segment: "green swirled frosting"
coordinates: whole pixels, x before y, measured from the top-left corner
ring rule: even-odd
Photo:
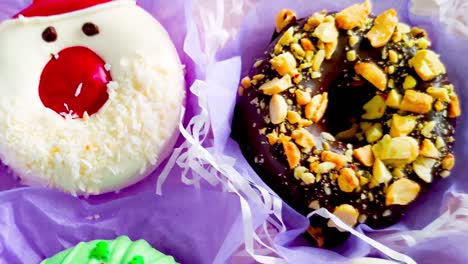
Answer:
[[[45,260],[40,264],[177,264],[173,257],[165,255],[152,247],[144,240],[132,241],[126,236],[121,236],[114,240],[98,240],[87,242],[82,242],[74,247],[61,252],[51,258]]]

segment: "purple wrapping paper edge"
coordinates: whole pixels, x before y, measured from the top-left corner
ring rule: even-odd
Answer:
[[[315,11],[326,10],[339,10],[353,3],[363,1],[331,1],[319,0],[312,2],[305,0],[283,0],[273,1],[263,0],[258,2],[256,9],[246,14],[238,36],[217,54],[217,61],[207,67],[206,79],[211,85],[209,95],[209,106],[213,126],[215,147],[220,151],[237,159],[236,167],[260,186],[265,186],[242,156],[236,143],[229,139],[230,129],[237,87],[240,77],[231,75],[224,69],[235,67],[239,56],[242,62],[241,69],[242,76],[246,75],[255,59],[261,56],[270,39],[274,29],[273,23],[276,13],[283,8],[289,8],[295,10],[301,18]],[[385,230],[374,231],[365,225],[357,229],[372,237],[389,232],[396,232],[421,229],[441,215],[443,203],[457,192],[468,193],[468,181],[464,180],[467,167],[466,160],[468,148],[464,147],[467,142],[468,132],[466,128],[468,117],[466,106],[468,102],[468,82],[465,78],[468,61],[463,59],[468,53],[468,40],[455,36],[447,31],[441,24],[428,17],[419,17],[409,13],[410,1],[374,1],[373,13],[378,13],[390,8],[396,8],[401,20],[415,26],[420,26],[427,30],[433,42],[432,48],[438,52],[447,67],[447,71],[459,94],[462,105],[463,116],[458,120],[456,137],[457,143],[455,151],[457,158],[457,164],[450,177],[435,184],[428,193],[422,194],[418,201],[410,206],[408,210],[409,214],[403,217],[401,222]],[[346,243],[334,252],[307,247],[307,243],[299,236],[308,225],[308,221],[286,205],[283,211],[285,223],[289,226],[288,231],[277,236],[275,245],[290,263],[306,263],[313,259],[315,263],[327,263],[331,261],[343,261],[345,257],[378,256],[383,257],[369,246],[355,237],[350,238]],[[445,259],[451,259],[453,263],[466,263],[468,259],[468,252],[460,246],[468,242],[468,235],[461,233],[457,235],[441,237],[410,247],[405,253],[412,257],[419,263],[437,263]],[[439,248],[451,249],[440,253]],[[433,248],[435,242],[439,247]]]
[[[202,185],[202,190],[186,186],[180,182],[181,169],[173,169],[163,188],[164,196],[155,195],[156,180],[164,164],[145,180],[116,194],[112,193],[94,197],[88,199],[71,197],[70,195],[43,188],[21,186],[4,165],[0,169],[1,180],[0,185],[0,264],[14,264],[19,263],[34,264],[80,242],[98,239],[112,239],[120,235],[127,235],[133,239],[144,239],[162,252],[172,255],[181,263],[215,263],[225,263],[234,251],[241,245],[242,237],[238,230],[241,219],[238,196]],[[190,44],[185,43],[187,34],[193,35],[194,26],[191,19],[192,1],[188,0],[139,0],[138,4],[151,13],[165,26],[174,42],[183,62],[186,66],[186,76],[187,84],[192,84],[196,77],[195,69],[201,67],[196,65],[190,57],[201,57],[198,50]],[[30,4],[31,0],[3,0],[0,4],[0,22],[8,18]],[[185,122],[197,111],[196,98],[188,93]],[[179,139],[178,146],[184,140]]]

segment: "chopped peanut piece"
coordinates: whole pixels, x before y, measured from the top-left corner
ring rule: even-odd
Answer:
[[[288,106],[286,100],[281,95],[275,94],[271,99],[269,106],[270,118],[272,123],[275,124],[279,124],[283,122],[286,118],[287,116]]]
[[[296,20],[296,15],[292,10],[288,9],[283,9],[277,14],[276,21],[276,31],[279,32],[280,32],[289,25]]]
[[[322,64],[325,58],[325,51],[321,49],[315,55],[312,62],[312,68],[314,72],[315,72],[319,71]]]
[[[381,160],[377,159],[376,159],[373,166],[373,172],[372,170],[373,175],[372,175],[370,183],[370,187],[373,188],[378,186],[383,183],[385,184],[389,182],[393,177],[391,173],[386,166]]]
[[[384,71],[377,64],[370,62],[358,62],[355,66],[354,68],[357,74],[361,75],[362,76],[368,81],[381,91],[385,90],[387,86],[387,76]]]
[[[409,75],[408,74],[405,78],[403,85],[403,87],[405,90],[410,89],[414,89],[417,85],[417,81],[413,76]]]
[[[338,31],[335,26],[335,23],[331,22],[322,22],[315,30],[315,34],[319,40],[320,40],[324,43],[326,43],[337,42],[338,36],[339,35]]]
[[[397,12],[393,9],[389,9],[381,14],[375,19],[374,24],[370,31],[368,32],[367,37],[373,47],[378,48],[383,46],[387,44],[391,38],[394,32],[398,22]]]
[[[432,107],[433,99],[430,95],[420,92],[418,92],[414,90],[406,90],[401,104],[400,107],[401,110],[420,114],[425,114],[431,111]]]
[[[294,177],[299,180],[300,179],[301,179],[303,174],[308,172],[308,169],[306,167],[302,166],[299,166],[294,169]]]
[[[420,150],[420,155],[430,158],[438,159],[440,157],[440,153],[439,151],[433,142],[428,139],[424,139],[421,145]]]
[[[450,102],[450,97],[447,89],[444,88],[430,87],[425,91],[434,98],[439,100],[443,102]]]
[[[452,94],[450,103],[449,105],[448,114],[450,118],[455,118],[460,116],[461,114],[461,110],[459,100],[457,95],[453,95]]]
[[[270,60],[270,62],[274,69],[282,76],[294,72],[295,69],[296,71],[297,64],[296,60],[293,55],[289,52],[286,52],[282,54],[275,57]]]
[[[283,147],[290,169],[296,168],[299,165],[301,157],[301,153],[299,149],[295,143],[291,142],[283,142]]]
[[[366,20],[372,9],[370,0],[366,0],[363,4],[355,4],[346,8],[340,12],[336,14],[335,18],[337,27],[341,29],[348,30],[353,29],[357,27],[361,27],[366,24]]]
[[[324,92],[326,93],[315,95],[307,105],[306,104],[305,110],[305,114],[306,118],[311,120],[315,123],[318,123],[322,118],[327,108],[328,104],[328,93]]]
[[[251,80],[249,76],[244,77],[241,81],[241,84],[243,88],[250,88],[251,86]]]
[[[442,111],[446,108],[445,107],[444,103],[439,100],[438,99],[434,105],[434,109],[438,112]]]
[[[332,162],[321,162],[323,163],[319,163],[315,166],[314,167],[314,172],[318,174],[323,174],[328,173],[332,170],[336,168],[336,164]],[[311,166],[312,168],[312,163]]]
[[[302,47],[304,50],[305,51],[315,51],[315,47],[314,45],[309,38],[302,38],[300,42],[301,42]]]
[[[421,135],[422,135],[427,138],[431,138],[432,137],[432,133],[436,125],[436,122],[434,121],[428,121],[430,122],[425,122],[422,129],[421,130]]]
[[[387,190],[386,195],[386,206],[393,205],[406,205],[413,201],[418,195],[421,189],[418,183],[415,182],[406,178],[396,180]]]
[[[436,160],[429,158],[422,157],[418,157],[418,158],[413,164],[412,163],[414,172],[423,180],[428,183],[431,183],[433,178],[432,174],[432,170],[436,162]]]
[[[243,96],[244,94],[244,92],[245,88],[241,86],[239,86],[238,90],[238,94],[239,96]]]
[[[292,86],[292,83],[290,75],[286,75],[281,78],[282,79],[275,78],[271,80],[266,82],[258,88],[265,94],[268,95],[272,95],[280,93]]]
[[[363,108],[366,112],[362,117],[363,119],[372,120],[378,119],[382,118],[385,113],[386,109],[386,106],[385,101],[383,97],[379,95],[376,95],[368,102],[363,106]]]
[[[330,60],[332,56],[336,49],[338,44],[338,40],[336,40],[336,41],[328,43],[325,43],[325,59]]]
[[[388,95],[386,100],[385,103],[387,106],[392,108],[399,109],[402,99],[402,95],[401,95],[394,89],[392,89]]]
[[[393,137],[407,136],[409,134],[413,131],[417,124],[416,118],[412,116],[401,116],[397,114],[394,114],[392,120],[390,132],[390,135]]]
[[[315,13],[310,17],[309,17],[304,28],[307,31],[318,26],[319,25],[324,21],[325,17],[323,14],[319,13]]]
[[[416,72],[422,80],[426,81],[430,81],[440,75],[446,73],[445,67],[440,60],[438,55],[434,52],[429,50],[419,50],[413,58],[409,60],[409,66],[415,69]]]
[[[273,132],[266,135],[267,138],[270,145],[276,145],[274,144],[278,143],[279,139],[278,135],[274,130]]]
[[[359,180],[356,175],[355,171],[350,168],[344,168],[340,170],[340,173],[338,177],[338,184],[341,191],[349,193],[349,192],[353,192],[354,190],[360,186]]]
[[[320,39],[323,43],[327,43],[336,42],[338,39],[338,31],[335,26],[335,23],[331,22],[322,22],[315,30],[315,34],[319,40]]]
[[[385,135],[379,142],[372,147],[373,152],[376,159],[380,159],[386,164],[397,165],[395,166],[408,164],[414,161],[419,155],[419,144],[414,138],[406,136],[391,138],[390,135]]]
[[[308,130],[301,128],[303,129],[298,129],[292,132],[292,137],[299,146],[310,149],[314,147],[315,145],[314,137]]]
[[[370,145],[366,145],[366,146],[356,149],[353,152],[353,156],[365,166],[369,167],[373,166],[375,160],[374,157],[372,150],[372,146]]]
[[[374,124],[365,131],[366,141],[369,143],[373,143],[379,140],[383,135],[383,133],[382,124],[378,123],[377,123],[375,124]]]
[[[337,217],[343,222],[349,226],[352,227],[357,224],[359,215],[359,211],[355,208],[352,206],[348,204],[343,204],[339,206],[338,206],[334,209],[333,214]],[[335,223],[331,220],[330,219],[327,223],[328,227],[333,227],[337,228],[341,231]]]
[[[299,90],[297,90],[295,91],[296,101],[299,106],[300,106],[308,104],[311,100],[311,94],[308,92],[303,91]]]
[[[442,161],[442,168],[446,170],[452,170],[455,164],[455,156],[452,154],[448,154]]]
[[[341,168],[345,166],[349,161],[350,163],[350,158],[345,155],[339,154],[329,151],[323,151],[321,155],[321,160],[327,162],[331,162],[335,164],[337,168]]]
[[[291,122],[289,123],[294,124],[299,123],[302,118],[301,118],[300,114],[294,111],[288,111],[287,114],[287,118],[288,122]]]
[[[259,89],[265,94],[268,95],[274,95],[282,92],[292,86],[291,76],[287,75],[280,79],[276,78],[261,85]]]

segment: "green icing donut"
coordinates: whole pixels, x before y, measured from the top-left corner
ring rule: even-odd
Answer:
[[[88,242],[82,242],[74,247],[61,252],[54,256],[41,262],[41,264],[175,264],[177,263],[172,256],[168,256],[151,247],[145,240],[132,241],[126,236],[121,236],[114,240],[96,240]]]

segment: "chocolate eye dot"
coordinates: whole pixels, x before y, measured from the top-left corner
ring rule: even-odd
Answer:
[[[83,31],[85,35],[89,36],[93,36],[98,34],[99,32],[99,28],[95,24],[88,22],[83,25],[82,30]]]
[[[47,42],[54,42],[57,38],[57,33],[55,28],[51,26],[49,27],[48,27],[43,31],[42,36],[43,40]]]

